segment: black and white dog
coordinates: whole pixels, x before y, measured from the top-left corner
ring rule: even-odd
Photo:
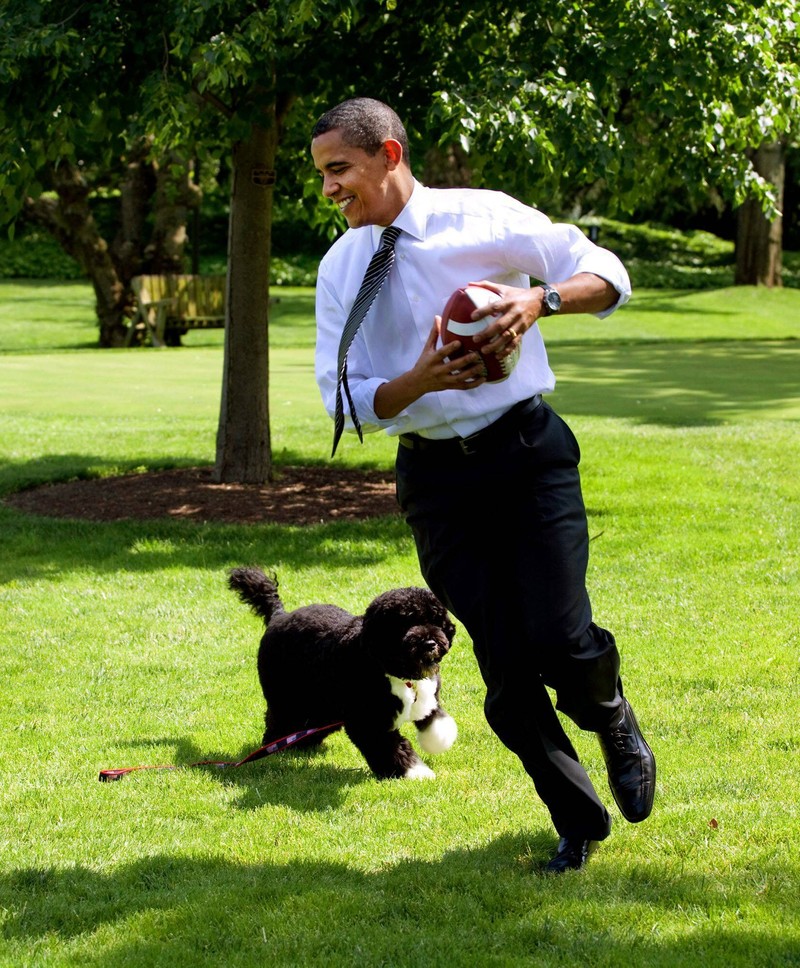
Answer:
[[[287,613],[279,596],[277,580],[254,568],[236,568],[229,575],[229,585],[267,625],[258,653],[258,675],[266,702],[264,745],[303,729],[340,723],[378,778],[418,778],[435,776],[398,730],[403,723],[414,722],[422,751],[435,754],[450,748],[458,734],[455,722],[441,707],[439,664],[450,648],[456,630],[445,608],[429,590],[411,587],[384,592],[372,601],[363,616],[355,616],[332,604],[312,604]],[[322,740],[312,736],[298,745],[314,745]]]

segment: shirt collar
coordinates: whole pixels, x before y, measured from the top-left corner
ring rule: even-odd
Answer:
[[[392,223],[406,233],[416,239],[421,240],[425,238],[428,209],[425,199],[426,190],[423,185],[415,179],[411,196],[405,206]],[[374,247],[377,248],[385,226],[372,225],[372,232]]]

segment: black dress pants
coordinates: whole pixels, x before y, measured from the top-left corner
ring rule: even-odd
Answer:
[[[518,756],[550,813],[558,835],[600,840],[609,835],[610,819],[559,720],[546,687],[555,689],[558,708],[582,729],[598,731],[607,727],[616,717],[622,697],[618,654],[612,634],[594,624],[585,582],[588,559],[588,530],[578,471],[579,447],[568,425],[544,402],[532,412],[482,432],[475,453],[465,455],[454,442],[397,448],[397,498],[415,538],[421,570],[430,588],[463,624],[470,635],[486,688],[485,712],[488,723],[504,744]]]

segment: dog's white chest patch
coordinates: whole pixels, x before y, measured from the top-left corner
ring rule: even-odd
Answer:
[[[404,680],[391,676],[387,676],[392,692],[402,703],[402,708],[396,717],[394,727],[398,727],[404,723],[411,721],[417,722],[429,716],[437,706],[436,695],[436,681],[430,677],[420,680]]]

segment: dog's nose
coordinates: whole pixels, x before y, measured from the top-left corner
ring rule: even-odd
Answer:
[[[446,641],[443,641],[441,637],[437,636],[432,636],[426,640],[426,647],[430,653],[437,657],[441,657],[446,653],[448,645]]]
[[[414,655],[423,661],[432,662],[437,662],[445,655],[449,648],[449,642],[442,630],[435,626],[424,626],[420,625],[410,629],[405,638],[406,643]]]

